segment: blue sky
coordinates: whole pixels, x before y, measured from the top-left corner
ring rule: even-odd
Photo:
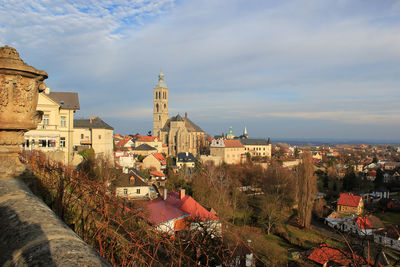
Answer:
[[[79,93],[81,108],[76,117],[100,116],[121,133],[144,133],[152,129],[152,91],[157,81],[158,72],[162,69],[170,92],[170,115],[189,113],[189,117],[211,135],[227,132],[231,124],[235,134],[240,134],[246,124],[250,136],[281,138],[331,138],[399,140],[400,124],[400,1],[336,0],[327,1],[315,0],[272,1],[262,0],[192,0],[182,1],[122,0],[72,1],[50,0],[2,0],[0,4],[0,44],[14,46],[26,62],[49,73],[47,84],[54,91],[73,91]]]

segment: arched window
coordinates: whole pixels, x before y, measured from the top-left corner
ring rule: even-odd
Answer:
[[[166,104],[164,104],[164,109],[166,109]]]
[[[159,99],[161,99],[161,92],[157,93],[159,94]]]
[[[159,106],[157,102],[156,107],[156,112],[159,112]]]
[[[156,90],[155,95],[155,99],[158,99],[158,92]]]

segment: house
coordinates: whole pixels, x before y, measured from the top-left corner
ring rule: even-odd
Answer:
[[[355,266],[373,266],[374,262],[370,260],[368,261],[362,257],[358,255],[353,255],[350,253],[337,248],[332,247],[322,243],[319,247],[314,249],[308,257],[308,259],[323,266],[349,266],[356,262]]]
[[[354,214],[359,214],[363,213],[364,209],[364,203],[362,198],[352,193],[341,193],[337,203],[337,212],[341,213]]]
[[[114,182],[115,192],[116,192],[116,196],[123,197],[130,199],[152,199],[158,196],[153,186],[148,185],[137,171],[132,170],[127,174],[121,174],[119,178]]]
[[[49,158],[62,162],[67,165],[73,164],[74,151],[73,148],[74,129],[73,124],[75,111],[80,109],[78,94],[71,92],[50,92],[50,88],[47,87],[44,92],[40,93],[38,99],[37,110],[43,112],[42,121],[38,124],[36,129],[26,132],[24,136],[26,140],[22,147],[26,150],[31,150],[36,149],[45,152]]]
[[[146,144],[156,149],[158,153],[162,153],[163,151],[163,145],[161,141],[158,137],[152,136],[142,136],[136,140],[135,143],[136,147],[137,147],[143,144]]]
[[[244,145],[240,142],[241,141],[236,139],[234,140],[225,140],[221,138],[222,139],[213,139],[211,144],[210,147],[210,155],[214,157],[220,157],[225,163],[232,164],[237,164],[242,162],[246,160],[246,154]]]
[[[240,139],[241,144],[242,143],[245,148],[245,153],[248,153],[253,157],[257,156],[265,158],[271,158],[271,150],[272,146],[270,142],[264,139]]]
[[[392,225],[393,226],[389,226],[382,230],[374,232],[373,234],[374,240],[374,242],[380,244],[390,247],[395,250],[400,251],[400,227]]]
[[[104,159],[113,160],[113,131],[114,129],[100,118],[93,116],[88,119],[78,119],[74,120],[74,151],[81,151],[85,149],[91,148],[94,150],[96,157],[103,157]]]
[[[194,168],[195,166],[195,158],[193,154],[188,152],[182,152],[177,154],[176,165],[179,169],[183,167],[184,166],[187,168]]]
[[[117,142],[116,146],[118,149],[127,150],[131,150],[135,147],[135,143],[133,138],[129,136],[127,136]]]
[[[162,172],[158,171],[151,171],[150,174],[151,178],[155,180],[164,180],[166,179],[166,175]]]
[[[148,145],[149,144],[142,144],[136,147],[132,150],[134,154],[139,155],[146,156],[155,153],[157,153],[157,149],[153,147]]]
[[[160,153],[154,153],[145,157],[142,162],[142,166],[141,167],[145,169],[149,169],[153,168],[158,171],[164,170],[166,167],[166,160],[164,156]]]
[[[175,191],[168,193],[164,189],[164,196],[153,200],[148,203],[147,207],[149,214],[148,219],[151,224],[155,226],[157,230],[172,234],[177,231],[184,230],[199,230],[203,227],[214,234],[219,234],[221,230],[221,226],[219,222],[219,219],[213,210],[208,210],[201,205],[190,196],[186,195],[184,189],[182,189],[178,192]]]
[[[381,230],[384,228],[384,224],[376,217],[372,215],[367,215],[369,216],[362,216],[358,217],[353,220],[355,223],[355,228],[353,232],[355,232],[360,235],[371,235],[376,231]]]

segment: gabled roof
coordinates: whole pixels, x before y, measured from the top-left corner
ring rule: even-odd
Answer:
[[[165,124],[163,128],[160,130],[165,131],[169,131],[171,121],[183,121],[185,126],[188,131],[193,132],[204,132],[203,130],[189,119],[187,117],[183,118],[178,114],[177,116],[174,116],[168,119]]]
[[[134,138],[125,138],[121,140],[120,140],[117,145],[119,147],[124,147],[127,143],[133,139]]]
[[[149,186],[144,180],[144,179],[137,171],[126,174],[121,174],[118,178],[118,179],[114,181],[114,185],[117,187],[130,187],[145,186]]]
[[[244,145],[269,145],[268,141],[264,139],[240,139],[240,142]]]
[[[367,216],[357,217],[355,220],[357,224],[360,229],[377,229],[384,228],[384,224],[376,217],[372,215]]]
[[[244,148],[243,144],[238,140],[224,140],[223,143],[224,141],[225,148]]]
[[[150,174],[151,175],[159,177],[165,177],[165,174],[159,171],[151,171]]]
[[[48,94],[44,94],[54,101],[60,104],[61,108],[64,109],[68,109],[79,110],[80,108],[78,93],[70,92],[51,92]]]
[[[106,129],[113,130],[113,127],[112,127],[103,121],[101,118],[97,117],[92,117],[89,119],[75,119],[74,122],[74,128],[80,128],[99,129]]]
[[[164,156],[160,153],[155,153],[153,154],[155,158],[161,162],[165,162],[166,160]]]
[[[361,197],[353,194],[351,193],[341,193],[337,204],[340,205],[353,207],[357,207],[358,206],[361,199]]]
[[[152,142],[157,141],[161,142],[161,141],[158,137],[152,136],[141,136],[141,137],[136,140],[136,141],[141,142]]]
[[[318,263],[322,265],[328,262],[332,261],[339,264],[343,266],[348,266],[352,263],[353,259],[353,256],[349,253],[345,251],[322,244],[320,247],[314,249],[312,253],[309,255],[308,259]],[[357,255],[354,255],[354,260],[356,260],[359,264],[369,266],[371,266],[375,263],[372,261],[370,261],[369,264],[361,257]]]
[[[195,162],[195,158],[193,154],[188,152],[180,152],[182,153],[178,153],[177,157],[177,161],[180,162]]]
[[[132,150],[136,151],[148,151],[157,150],[157,149],[147,144],[142,144],[137,147]]]
[[[191,197],[187,195],[180,199],[179,192],[174,191],[167,194],[167,199],[165,200],[160,197],[150,201],[147,204],[147,208],[149,212],[149,221],[154,224],[157,224],[175,219],[177,219],[190,216],[191,219],[196,220],[207,221],[214,220],[218,220],[217,216],[206,209]]]

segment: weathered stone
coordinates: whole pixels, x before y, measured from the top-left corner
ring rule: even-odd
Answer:
[[[16,178],[0,179],[0,266],[111,266],[103,259],[88,245],[82,240],[69,228],[41,201],[37,197],[33,195],[23,182]]]
[[[36,128],[37,124],[41,119],[41,113],[36,111],[38,96],[38,92],[45,89],[45,85],[43,81],[48,77],[47,73],[26,64],[19,56],[18,52],[12,47],[5,46],[0,48],[0,178],[16,176],[23,172],[25,167],[18,159],[18,154],[20,150],[20,146],[24,141],[24,132]]]

